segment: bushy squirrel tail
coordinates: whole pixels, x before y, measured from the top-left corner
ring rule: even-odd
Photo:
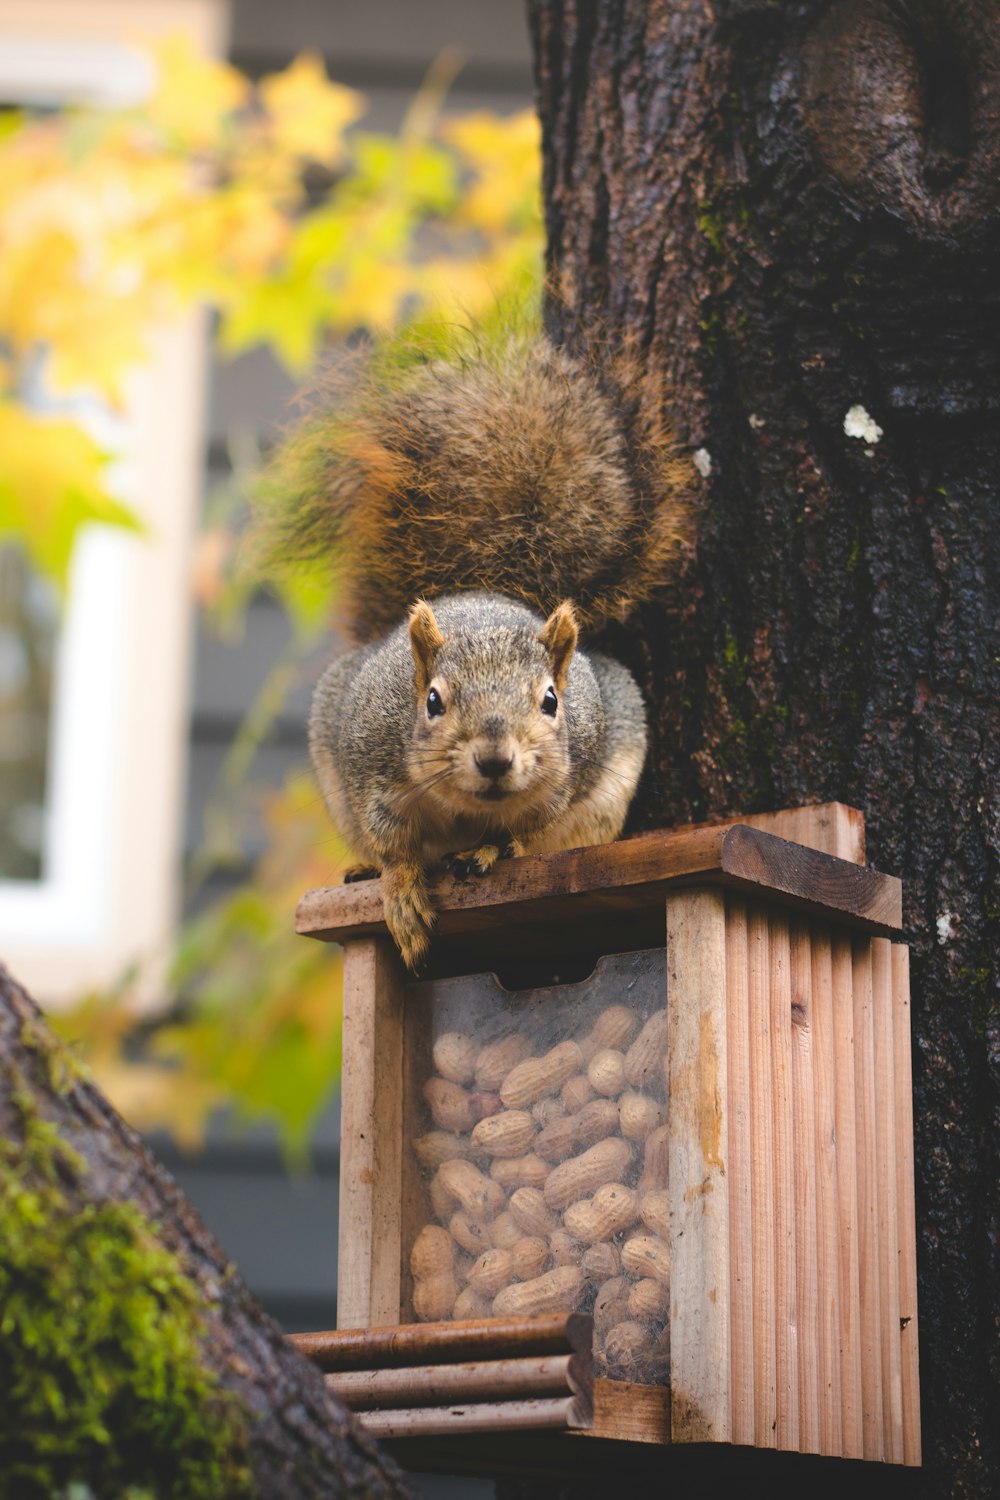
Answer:
[[[272,518],[265,524],[267,552],[287,566],[301,559],[329,558],[338,583],[338,614],[359,642],[377,637],[399,622],[415,599],[458,590],[486,589],[521,598],[547,614],[561,599],[572,598],[584,626],[621,618],[664,585],[688,534],[693,472],[689,461],[678,457],[665,422],[638,424],[637,412],[660,409],[660,401],[640,401],[642,368],[626,355],[589,368],[538,337],[472,347],[389,376],[377,364],[319,387],[312,409],[283,445],[271,470]]]

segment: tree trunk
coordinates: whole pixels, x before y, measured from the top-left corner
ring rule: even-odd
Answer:
[[[244,1433],[235,1456],[248,1471],[246,1482],[212,1492],[300,1500],[337,1495],[402,1498],[409,1493],[397,1469],[325,1387],[321,1373],[301,1356],[255,1303],[240,1278],[171,1179],[94,1087],[82,1079],[28,997],[0,966],[0,1142],[4,1142],[3,1185],[41,1192],[54,1186],[75,1226],[109,1205],[133,1204],[141,1214],[143,1240],[176,1256],[201,1306],[200,1360],[224,1392],[232,1392]],[[8,1373],[0,1425],[0,1493],[24,1500],[37,1494],[53,1496],[72,1480],[85,1482],[94,1476],[63,1461],[61,1431],[75,1419],[72,1394],[106,1378],[104,1368],[72,1368],[71,1358],[84,1352],[71,1347],[52,1379],[51,1424],[32,1425],[23,1388]],[[34,1280],[14,1258],[13,1219],[5,1225],[0,1250],[0,1274],[21,1300]],[[52,1479],[40,1490],[37,1479],[11,1477],[14,1463],[43,1465],[52,1462]],[[171,1432],[177,1419],[161,1390],[153,1430]],[[18,1357],[36,1365],[45,1351],[6,1347],[2,1362],[6,1372]],[[11,1330],[11,1307],[4,1309],[4,1338],[18,1342],[31,1327],[31,1301],[23,1324]],[[156,1494],[190,1495],[184,1476],[185,1454],[178,1454],[179,1481]],[[134,1435],[116,1428],[109,1424],[112,1445],[135,1445]],[[119,1355],[113,1335],[103,1341],[111,1362]],[[38,1152],[53,1136],[58,1144],[54,1155]],[[72,1332],[78,1309],[68,1308],[67,1326]],[[11,1212],[9,1197],[0,1194],[4,1214]],[[108,1297],[112,1303],[120,1289],[111,1284]],[[31,1202],[18,1199],[23,1218]],[[170,1390],[173,1371],[168,1370],[164,1385]],[[43,1226],[55,1238],[58,1226]],[[111,1492],[97,1485],[102,1499]]]
[[[1000,254],[1000,14],[990,0],[831,0],[530,0],[544,156],[544,186],[553,288],[546,319],[555,341],[582,348],[598,323],[603,339],[632,341],[645,355],[679,435],[702,472],[696,543],[662,602],[612,643],[645,681],[656,739],[652,767],[636,820],[646,825],[840,798],[866,811],[871,863],[903,877],[913,962],[913,1016],[925,1494],[984,1497],[1000,1489],[998,1219],[1000,732]]]

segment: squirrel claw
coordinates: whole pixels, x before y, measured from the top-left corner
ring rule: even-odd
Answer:
[[[473,852],[446,854],[442,859],[442,863],[457,882],[465,882],[473,872],[473,866],[474,856]]]
[[[379,878],[380,872],[377,868],[368,866],[354,866],[344,871],[343,884],[354,883]]]
[[[444,856],[443,863],[457,881],[466,881],[471,874],[481,879],[489,874],[499,860],[512,857],[521,850],[513,840],[503,846],[485,844],[476,848]]]

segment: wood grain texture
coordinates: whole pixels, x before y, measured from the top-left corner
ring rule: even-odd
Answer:
[[[890,943],[883,938],[871,941],[873,1033],[874,1037],[876,1178],[878,1213],[878,1259],[881,1377],[884,1457],[889,1462],[902,1464],[904,1457],[900,1347],[899,1258],[900,1251],[897,1188],[895,1117],[896,1104],[893,1050],[893,987]]]
[[[817,1339],[817,1370],[820,1400],[819,1415],[819,1451],[827,1455],[844,1453],[841,1414],[840,1298],[841,1294],[837,1186],[836,1079],[833,1000],[833,952],[829,929],[814,929],[811,940],[812,994],[811,1006],[814,1100],[814,1148],[816,1195],[817,1296],[818,1306]]]
[[[727,827],[739,823],[774,835],[780,838],[858,865],[864,865],[866,857],[865,815],[860,809],[838,802],[830,802],[718,820],[711,824],[675,824],[674,832],[690,831],[708,827]]]
[[[893,1040],[897,1192],[897,1215],[899,1243],[900,1340],[904,1463],[919,1466],[921,1459],[920,1397],[918,1358],[916,1235],[914,1185],[909,966],[909,950],[903,945],[893,943],[891,951],[893,999]]]
[[[870,942],[863,940],[853,943],[853,983],[857,1194],[858,1200],[858,1244],[863,1458],[880,1461],[884,1456],[882,1405],[881,1328],[879,1258],[878,1170],[876,1140],[876,1083],[871,948]]]
[[[368,1432],[379,1439],[455,1435],[504,1431],[515,1433],[543,1429],[587,1429],[592,1423],[592,1411],[588,1403],[578,1396],[545,1399],[463,1403],[454,1405],[356,1412],[357,1418]]]
[[[760,1447],[775,1447],[777,1440],[775,1265],[774,1226],[775,1205],[773,1087],[770,1048],[770,931],[766,909],[755,904],[748,909],[748,1005],[750,1048],[750,1086],[751,1106],[750,1139],[752,1222],[752,1306],[754,1377],[754,1445]]]
[[[840,803],[827,803],[780,811],[776,813],[756,815],[743,821],[788,840],[861,866],[866,863],[866,838],[864,813],[859,809]]]
[[[796,920],[790,927],[790,980],[792,1131],[791,1135],[794,1205],[795,1324],[797,1336],[797,1374],[798,1450],[805,1452],[822,1452],[820,1437],[820,1400],[819,1272],[817,1220],[816,1105],[814,1002],[812,980],[812,933],[806,924]]]
[[[798,1414],[798,1332],[796,1299],[795,1202],[793,1156],[793,1132],[790,949],[789,920],[781,913],[770,913],[769,987],[771,1088],[773,1110],[774,1186],[775,1190],[773,1223],[775,1279],[776,1379],[777,1447],[795,1451],[799,1445]]]
[[[671,1425],[673,1441],[728,1441],[731,1432],[730,1379],[728,1193],[726,1181],[727,1103],[725,972],[725,901],[723,893],[709,889],[673,894],[667,902],[667,976],[668,1188],[670,1200],[670,1268]]]
[[[593,1390],[592,1357],[564,1354],[446,1364],[396,1367],[329,1373],[325,1376],[327,1386],[351,1409],[399,1408],[491,1399],[523,1399],[583,1393],[591,1401]]]
[[[519,945],[552,946],[567,937],[579,948],[584,930],[588,946],[622,950],[621,931],[628,932],[627,947],[661,942],[663,898],[671,884],[718,884],[802,910],[835,913],[846,922],[866,930],[895,933],[901,925],[901,892],[897,880],[741,824],[727,826],[642,834],[618,843],[504,861],[485,879],[462,883],[445,874],[432,882],[432,895],[439,913],[433,953],[462,942],[501,940],[507,949]],[[307,891],[299,904],[295,923],[300,934],[337,942],[385,933],[380,880]]]
[[[496,1318],[336,1330],[290,1335],[291,1341],[325,1372],[438,1363],[455,1363],[473,1360],[537,1356],[569,1352],[586,1356],[592,1350],[593,1320],[583,1313],[547,1314],[531,1318]]]
[[[838,932],[833,938],[832,957],[833,1020],[835,1067],[835,1119],[840,1306],[841,1408],[843,1455],[849,1458],[864,1458],[862,1430],[862,1394],[859,1265],[858,1183],[857,1176],[857,1128],[855,1108],[854,1013],[853,958],[850,937]]]
[[[397,1323],[400,1305],[400,1211],[402,1186],[403,972],[397,953],[386,937],[352,941],[345,947],[338,1279],[338,1323],[344,1329]]]
[[[636,1443],[664,1445],[671,1442],[671,1403],[669,1386],[646,1386],[628,1382],[597,1379],[594,1384],[594,1414],[592,1427],[582,1435],[588,1437],[609,1438]]]
[[[753,1281],[753,1202],[751,1190],[751,1089],[748,972],[748,920],[746,902],[731,896],[726,902],[726,999],[727,1021],[728,1150],[729,1230],[731,1303],[731,1390],[732,1442],[751,1445],[754,1440]]]

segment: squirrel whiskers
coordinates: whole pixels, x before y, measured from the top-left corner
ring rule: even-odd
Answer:
[[[657,415],[640,425],[637,413],[659,408],[641,398],[642,366],[627,357],[606,360],[599,374],[537,338],[417,367],[398,377],[371,378],[337,410],[316,409],[292,438],[278,461],[276,487],[292,499],[271,532],[284,565],[296,558],[330,556],[339,582],[341,612],[359,647],[332,662],[317,686],[308,728],[313,765],[333,821],[361,860],[381,873],[386,923],[411,969],[427,952],[434,915],[427,873],[441,861],[459,875],[487,873],[499,858],[611,841],[620,833],[647,753],[645,712],[637,686],[623,665],[579,646],[580,629],[623,616],[663,584],[688,533],[691,474]]]

